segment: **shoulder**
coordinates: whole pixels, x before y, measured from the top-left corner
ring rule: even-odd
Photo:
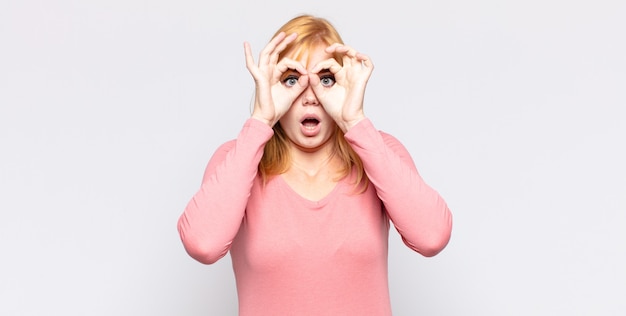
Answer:
[[[212,156],[209,160],[205,170],[205,177],[212,173],[219,164],[226,159],[226,157],[231,150],[235,147],[236,140],[231,140],[224,143],[217,147]]]

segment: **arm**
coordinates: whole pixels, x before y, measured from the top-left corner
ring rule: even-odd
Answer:
[[[389,216],[407,246],[421,254],[428,257],[435,255],[445,248],[450,238],[452,225],[452,215],[442,197],[422,179],[405,147],[393,136],[377,131],[369,119],[364,119],[351,128],[344,136],[363,162],[365,171],[369,179],[374,186],[379,197],[382,201]]]
[[[265,124],[255,119],[248,119],[236,140],[224,144],[214,153],[207,166],[201,186],[189,202],[178,221],[178,230],[185,249],[191,257],[205,264],[210,264],[215,262],[227,253],[242,221],[250,192],[258,169],[258,164],[262,156],[264,146],[273,134],[273,130]]]
[[[330,87],[322,85],[316,76],[310,76],[309,81],[316,95],[326,111],[343,131],[347,140],[363,162],[366,174],[374,186],[390,218],[401,235],[406,245],[425,256],[434,256],[446,246],[450,238],[452,221],[451,214],[445,202],[438,193],[426,184],[419,174],[408,152],[395,138],[377,131],[365,116],[363,110],[363,103],[366,86],[374,67],[369,57],[348,46],[336,43],[326,48],[325,52],[342,56],[342,65],[333,58],[317,63],[310,72],[316,74],[325,69],[329,69],[334,75],[335,83]]]
[[[239,229],[263,153],[263,148],[273,134],[272,126],[286,113],[293,102],[309,84],[305,68],[299,63],[286,58],[278,61],[277,58],[290,42],[296,39],[297,34],[288,35],[281,33],[274,37],[261,52],[258,65],[254,61],[250,45],[244,42],[244,51],[247,68],[255,80],[255,98],[252,118],[247,121],[236,140],[225,144],[218,149],[207,166],[201,187],[188,204],[178,222],[179,233],[186,250],[190,256],[203,263],[211,264],[223,257],[228,251]],[[296,86],[287,86],[281,80],[282,74],[289,69],[296,69],[301,75]]]

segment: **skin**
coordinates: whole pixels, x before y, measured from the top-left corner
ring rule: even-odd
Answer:
[[[309,153],[313,153],[317,151],[328,151],[329,141],[334,136],[337,126],[335,122],[322,105],[314,91],[311,82],[311,78],[315,78],[319,82],[319,76],[323,76],[325,84],[318,83],[321,91],[329,90],[334,83],[334,79],[333,74],[326,70],[323,75],[310,75],[309,84],[304,90],[294,101],[289,109],[279,120],[282,127],[295,150]],[[323,47],[318,47],[302,55],[302,61],[310,60],[310,64],[315,65],[319,62],[324,61],[333,56],[325,52]],[[305,118],[314,118],[318,120],[318,124],[313,128],[310,129],[304,128],[302,123]],[[282,77],[295,78],[300,74],[295,71],[289,70]],[[285,84],[290,84],[289,78]],[[310,74],[311,66],[307,70]]]
[[[278,61],[278,56],[297,35],[280,33],[260,52],[258,65],[254,61],[249,43],[244,43],[246,66],[254,79],[256,92],[252,117],[272,127],[279,121],[288,138],[292,160],[292,167],[282,176],[299,194],[316,201],[330,192],[336,183],[335,177],[340,162],[332,156],[333,148],[332,138],[338,127],[346,132],[364,118],[363,103],[366,85],[373,70],[373,65],[368,56],[360,53],[348,46],[340,44],[333,44],[329,46],[316,46],[304,54],[300,60],[293,60],[288,56]],[[307,128],[303,124],[303,119],[314,116],[318,121],[318,126]],[[332,57],[336,52],[342,56],[343,67]]]

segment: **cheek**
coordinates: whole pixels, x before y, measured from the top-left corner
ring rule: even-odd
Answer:
[[[330,116],[326,115],[327,116],[323,118],[323,127],[329,134],[333,134],[337,128],[339,128],[335,122]]]
[[[334,120],[325,110],[321,111],[323,112],[322,120],[325,122],[331,122],[331,124],[334,124]]]
[[[293,117],[295,116],[296,108],[294,104],[293,103],[281,118],[281,120],[291,117]]]
[[[297,118],[296,112],[292,106],[282,117],[281,117],[279,121],[282,126],[284,129],[288,129],[297,125],[299,125],[299,121],[298,123],[296,116]]]

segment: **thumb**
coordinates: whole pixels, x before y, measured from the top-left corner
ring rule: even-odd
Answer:
[[[319,76],[318,76],[314,74],[314,75],[309,76],[309,83],[311,86],[313,91],[318,98],[322,96],[325,92],[324,89],[325,88],[321,85]]]
[[[310,80],[308,75],[306,74],[302,74],[298,79],[298,84],[294,86],[290,89],[291,93],[290,93],[293,97],[294,99],[298,97],[308,86]]]

